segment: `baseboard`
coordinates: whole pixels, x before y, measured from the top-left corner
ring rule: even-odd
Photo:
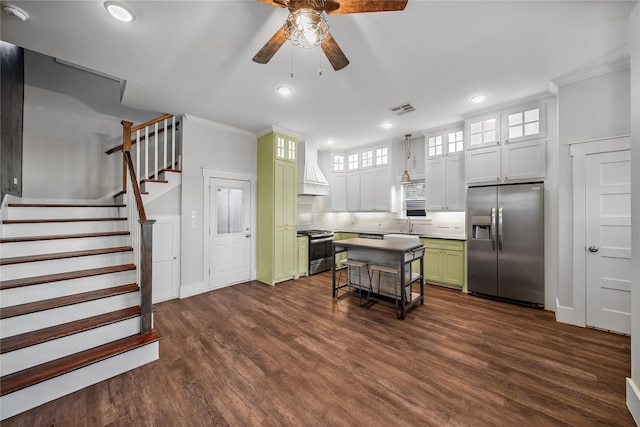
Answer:
[[[576,310],[572,307],[566,307],[559,304],[556,299],[556,321],[562,323],[568,324],[576,326],[585,327],[586,325],[583,319],[576,319],[577,315]]]
[[[209,291],[209,289],[204,282],[199,282],[180,286],[179,298],[181,299],[186,298],[207,292]]]
[[[627,406],[637,425],[640,425],[640,390],[635,383],[631,378],[627,378],[626,385],[626,402]]]

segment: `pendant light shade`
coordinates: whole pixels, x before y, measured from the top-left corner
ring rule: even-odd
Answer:
[[[409,139],[411,136],[411,134],[406,134],[405,137],[405,169],[400,182],[403,184],[410,183],[411,181],[407,168],[407,159],[409,159],[411,155],[410,150],[410,146]]]

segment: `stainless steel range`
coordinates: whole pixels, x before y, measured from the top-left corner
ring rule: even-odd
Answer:
[[[298,231],[298,235],[307,235],[309,238],[309,275],[326,271],[331,269],[333,260],[333,250],[332,245],[334,234],[331,230],[308,230],[304,231]]]

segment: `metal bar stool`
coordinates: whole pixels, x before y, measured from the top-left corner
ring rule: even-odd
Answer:
[[[400,270],[398,267],[376,264],[370,265],[371,275],[371,282],[373,282],[373,279],[376,273],[378,273],[378,294],[391,296],[391,293],[381,290],[381,285],[382,273],[387,274],[393,276],[393,296],[395,301],[396,313],[396,317],[400,318],[402,313],[398,312],[399,307],[398,307],[401,296],[400,290],[400,286],[398,286],[398,282],[400,275]]]
[[[371,277],[369,271],[369,266],[367,263],[350,259],[345,259],[340,262],[342,266],[346,267],[347,283],[338,287],[342,288],[346,285],[349,289],[358,288],[359,302],[361,307],[367,305],[369,301],[369,291],[367,294],[367,300],[363,305],[362,300],[362,290],[363,286],[362,275],[362,271],[365,267],[367,271],[366,277],[369,282],[368,291],[372,289],[371,282]],[[356,284],[352,280],[353,269],[357,268],[358,280],[357,286],[353,286]],[[341,284],[340,279],[342,272],[346,268],[342,268],[339,272],[338,284]]]

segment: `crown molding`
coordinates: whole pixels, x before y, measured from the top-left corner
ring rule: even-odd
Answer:
[[[550,81],[557,87],[569,84],[601,75],[628,68],[630,67],[630,57],[626,57],[611,62],[581,69],[553,79]]]
[[[255,134],[258,138],[272,132],[276,133],[280,133],[297,139],[298,140],[302,140],[302,135],[297,132],[284,128],[273,125],[259,131]]]

